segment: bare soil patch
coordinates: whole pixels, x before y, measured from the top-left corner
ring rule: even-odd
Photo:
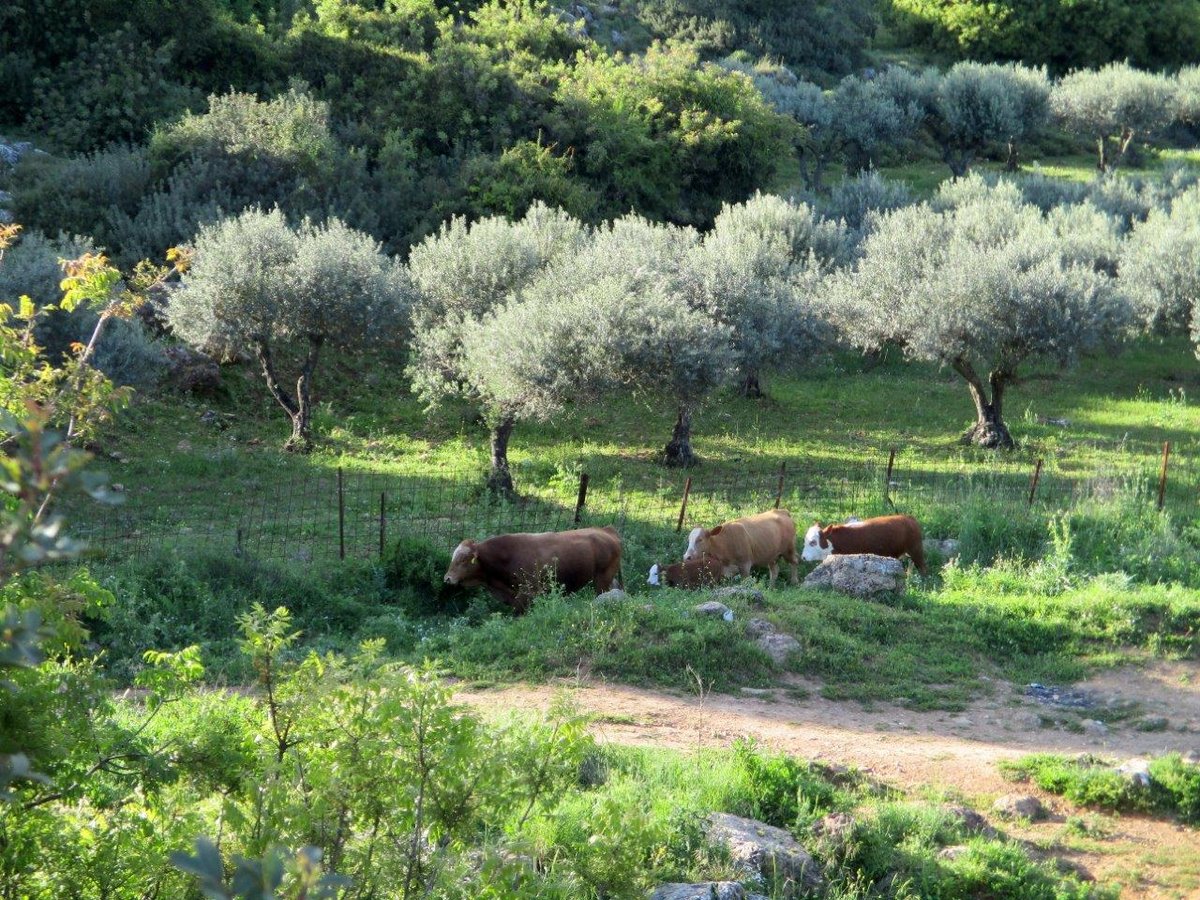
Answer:
[[[996,681],[990,696],[957,713],[915,711],[891,704],[864,705],[821,699],[818,684],[791,677],[778,688],[703,697],[580,680],[459,691],[459,699],[483,712],[547,707],[558,692],[568,690],[578,705],[594,716],[593,731],[600,741],[688,750],[729,746],[739,738],[751,737],[770,748],[814,760],[853,766],[888,784],[916,793],[938,792],[967,799],[986,812],[995,796],[1013,789],[999,773],[997,762],[1035,752],[1092,753],[1119,758],[1200,750],[1200,662],[1157,663],[1113,670],[1074,687],[1119,703],[1136,703],[1140,714],[1109,725],[1106,733],[1078,732],[1071,716],[1026,698],[1010,684]],[[1120,883],[1129,897],[1200,897],[1200,831],[1160,819],[1129,815],[1115,816],[1081,810],[1059,797],[1042,795],[1054,814],[1050,821],[1024,827],[997,823],[1006,831],[1102,880]],[[1164,730],[1145,732],[1134,727],[1144,714],[1164,716],[1169,722]],[[1088,824],[1087,835],[1079,835],[1080,818]]]

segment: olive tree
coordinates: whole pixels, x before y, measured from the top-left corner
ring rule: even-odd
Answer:
[[[1128,321],[1128,305],[1111,276],[1098,268],[1092,240],[1075,241],[1065,231],[1078,224],[1074,219],[1052,220],[1008,190],[983,190],[977,197],[940,208],[927,203],[896,210],[884,216],[862,245],[862,256],[853,270],[833,275],[825,300],[848,342],[869,351],[894,341],[910,359],[934,362],[952,369],[965,381],[975,407],[975,422],[963,439],[993,449],[1015,446],[1003,415],[1006,393],[1025,364],[1040,359],[1066,365],[1078,354],[1118,339]]]
[[[1138,316],[1148,329],[1160,333],[1176,332],[1189,329],[1200,356],[1200,187],[1194,187],[1175,199],[1169,209],[1154,209],[1143,222],[1135,226],[1125,245],[1120,267],[1120,278],[1132,300]]]
[[[767,365],[784,366],[807,358],[830,343],[833,335],[813,299],[823,274],[849,259],[853,241],[846,225],[821,219],[808,205],[761,193],[742,204],[726,205],[716,219],[713,228],[689,254],[689,281],[693,288],[692,305],[704,310],[715,320],[729,326],[742,392],[746,397],[762,397],[761,374]]]
[[[930,133],[940,148],[943,160],[956,178],[965,175],[977,157],[993,144],[1004,143],[1008,146],[1009,168],[1015,168],[1017,143],[1046,121],[1050,84],[1044,70],[1027,69],[1023,66],[959,62],[943,75],[931,71],[922,77],[926,89],[927,119]]]
[[[508,493],[513,489],[507,454],[509,440],[516,423],[534,408],[549,408],[544,402],[516,403],[509,398],[504,403],[489,380],[496,373],[468,352],[480,353],[484,343],[478,327],[482,321],[533,280],[550,261],[570,254],[586,237],[583,225],[565,213],[537,203],[517,222],[495,216],[470,223],[458,217],[413,248],[407,267],[416,291],[412,311],[413,335],[408,373],[417,394],[431,408],[453,397],[475,404],[489,428],[491,447],[490,487]],[[471,334],[470,348],[464,338]]]
[[[408,307],[409,292],[402,268],[383,253],[378,242],[334,219],[318,226],[307,222],[293,229],[278,209],[267,213],[255,209],[200,230],[194,242],[191,268],[172,297],[167,318],[178,337],[203,350],[222,349],[253,353],[261,367],[269,392],[291,419],[292,431],[284,449],[306,452],[312,446],[312,389],[319,358],[325,348],[354,353],[392,339]],[[286,384],[295,383],[294,393]]]
[[[528,322],[554,320],[559,338],[546,344],[561,349],[568,340],[572,342],[556,364],[556,377],[573,386],[582,397],[594,399],[628,394],[652,406],[667,403],[676,418],[672,436],[663,453],[664,464],[689,467],[698,461],[691,445],[692,418],[712,392],[731,378],[736,361],[731,328],[691,302],[697,290],[689,262],[699,237],[692,229],[655,224],[636,216],[628,216],[596,229],[587,243],[569,260],[563,259],[550,266],[522,295]]]
[[[1096,70],[1083,70],[1070,73],[1055,84],[1050,97],[1051,112],[1060,124],[1069,131],[1094,141],[1097,148],[1099,171],[1106,172],[1119,166],[1136,136],[1150,134],[1170,123],[1177,115],[1175,82],[1161,75],[1137,70],[1124,63],[1113,63]]]
[[[1200,66],[1194,65],[1180,69],[1176,77],[1176,118],[1181,122],[1193,128],[1200,127]]]

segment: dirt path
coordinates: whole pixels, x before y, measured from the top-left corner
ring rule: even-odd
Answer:
[[[577,704],[594,716],[594,733],[602,741],[690,750],[699,747],[727,747],[740,737],[753,737],[766,746],[809,759],[854,766],[887,783],[911,790],[938,790],[963,797],[986,811],[995,796],[1015,789],[999,773],[997,762],[1034,752],[1095,753],[1116,758],[1200,750],[1200,663],[1173,663],[1114,671],[1076,687],[1115,701],[1136,701],[1144,714],[1166,716],[1167,730],[1142,732],[1127,724],[1080,734],[1045,722],[1060,715],[1014,692],[1011,685],[996,683],[992,695],[960,713],[917,712],[884,703],[870,707],[821,699],[818,685],[793,679],[780,690],[700,697],[605,684],[568,682],[460,691],[459,699],[483,711],[546,708],[558,692],[569,690]],[[1055,813],[1050,822],[1008,831],[1079,865],[1100,879],[1120,881],[1128,897],[1200,897],[1200,833],[1165,821],[1134,816],[1103,816],[1080,810],[1058,797],[1043,797]],[[1068,815],[1095,822],[1099,838],[1068,836],[1063,826]],[[795,699],[797,688],[809,691],[805,699]]]

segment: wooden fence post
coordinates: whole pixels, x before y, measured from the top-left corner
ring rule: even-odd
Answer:
[[[1160,512],[1164,509],[1169,457],[1170,451],[1170,441],[1164,441],[1163,448],[1161,466],[1159,481],[1157,501],[1157,508]]]
[[[774,506],[775,509],[779,509],[781,505],[786,469],[786,461],[781,461],[777,489]]]
[[[379,518],[379,551],[381,560],[385,553],[386,531],[386,493],[381,491],[380,497]]]
[[[581,473],[580,478],[576,505],[575,508],[573,522],[576,526],[580,525],[582,513],[586,503],[587,494],[589,482],[589,475],[586,473]]]
[[[1040,457],[1036,462],[1035,470],[1031,478],[1031,484],[1028,499],[1028,506],[1032,507],[1038,485],[1043,464],[1043,461]]]
[[[890,491],[896,453],[896,447],[890,449],[885,479],[885,501],[890,505],[894,506],[890,497]]]
[[[676,532],[681,532],[684,520],[691,488],[692,484],[692,477],[688,476],[685,482],[681,506],[678,518]]]
[[[344,504],[344,494],[343,469],[339,466],[337,470],[338,512],[339,544],[339,559],[345,560]]]

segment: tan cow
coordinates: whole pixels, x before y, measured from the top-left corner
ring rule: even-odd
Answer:
[[[684,561],[702,558],[706,554],[721,562],[724,577],[739,573],[744,577],[749,576],[753,567],[767,567],[772,586],[778,574],[778,562],[781,557],[791,564],[790,584],[797,584],[799,559],[796,550],[796,527],[789,513],[784,510],[773,510],[768,512],[733,520],[709,529],[697,527],[690,533],[688,547],[684,555]]]

